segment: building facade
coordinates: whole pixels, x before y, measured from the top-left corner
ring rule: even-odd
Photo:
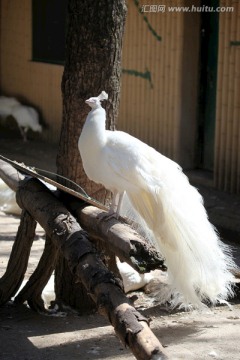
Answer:
[[[128,12],[123,51],[123,65],[121,100],[117,129],[129,132],[181,164],[184,169],[199,168],[213,172],[215,184],[218,188],[236,193],[240,193],[240,2],[236,0],[212,0],[208,1],[194,0],[165,0],[160,2],[132,0],[128,0]],[[64,65],[33,60],[33,13],[31,0],[0,0],[1,11],[0,24],[0,90],[3,95],[14,96],[24,102],[32,105],[39,109],[47,126],[42,136],[44,140],[58,142],[62,118],[61,79]]]

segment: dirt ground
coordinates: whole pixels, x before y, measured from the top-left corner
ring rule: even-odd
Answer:
[[[79,316],[75,313],[70,312],[64,317],[56,317],[36,314],[25,306],[16,307],[10,304],[0,307],[0,359],[7,360],[61,360],[65,359],[70,360],[79,359],[83,360],[92,359],[123,359],[127,360],[134,359],[129,350],[124,347],[116,337],[113,329],[103,317],[97,314]],[[138,304],[142,308],[141,312],[146,316],[151,318],[151,328],[166,349],[170,359],[198,360],[213,359],[240,360],[240,300],[232,301],[232,308],[221,306],[201,312],[185,312],[169,313],[167,309],[158,305],[145,307],[140,299],[145,298],[140,291],[139,296],[140,300]],[[21,141],[15,141],[13,148],[7,142],[0,139],[0,153],[14,159],[24,161],[29,165],[35,165],[54,171],[54,160],[56,153],[56,147],[30,143],[23,145]],[[0,213],[0,277],[4,273],[19,222],[19,218]],[[35,267],[41,254],[44,242],[42,229],[38,226],[26,276],[30,275]],[[236,259],[239,260],[239,251],[236,251]]]

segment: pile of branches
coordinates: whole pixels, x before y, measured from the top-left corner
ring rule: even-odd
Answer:
[[[166,270],[162,257],[159,253],[127,224],[112,218],[107,220],[103,218],[103,210],[61,193],[51,191],[38,179],[26,176],[4,161],[0,159],[0,176],[12,190],[16,192],[17,202],[22,209],[21,220],[5,274],[0,280],[0,305],[4,304],[16,294],[23,280],[27,267],[31,248],[35,234],[35,230],[37,222],[42,226],[46,233],[45,247],[37,267],[27,283],[15,298],[15,303],[22,303],[26,301],[32,309],[41,312],[46,311],[41,295],[55,267],[60,252],[67,261],[71,271],[84,286],[97,306],[100,313],[107,317],[121,341],[130,348],[135,357],[140,360],[161,359],[167,359],[164,349],[149,327],[149,320],[140,314],[133,306],[130,300],[124,293],[121,280],[107,268],[101,259],[94,245],[90,239],[97,239],[108,244],[110,248],[121,260],[126,262],[140,273],[148,272],[156,268]]]

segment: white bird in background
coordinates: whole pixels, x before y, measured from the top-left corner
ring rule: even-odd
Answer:
[[[20,105],[20,102],[16,99],[12,97],[10,97],[0,96],[0,116],[4,118],[5,118],[10,115],[13,107],[17,105]]]
[[[4,119],[8,116],[13,116],[16,121],[24,141],[27,141],[27,133],[29,129],[35,132],[42,132],[42,127],[39,123],[39,116],[36,110],[32,107],[23,105],[14,98],[9,98],[4,96],[0,96],[0,114]]]
[[[153,279],[154,279],[154,275],[151,273],[140,274],[129,265],[128,263],[119,261],[119,258],[116,258],[116,262],[117,266],[122,278],[125,293],[126,293],[137,290],[142,288],[147,284]]]
[[[34,108],[27,106],[22,105],[18,105],[13,107],[11,114],[16,120],[22,136],[24,141],[27,141],[27,133],[29,129],[30,129],[35,132],[42,132],[42,127],[39,123],[39,116],[37,112]]]
[[[0,178],[0,211],[1,211],[7,214],[19,215],[21,214],[21,210],[19,206],[17,205],[16,200],[16,193],[8,187],[4,181]]]
[[[137,216],[142,229],[155,244],[165,258],[172,290],[164,300],[171,301],[173,306],[179,305],[179,301],[184,306],[202,307],[205,300],[214,305],[219,302],[223,302],[233,295],[232,284],[233,276],[230,270],[235,266],[229,248],[221,242],[214,228],[209,221],[204,207],[202,198],[196,189],[190,185],[188,179],[182,172],[180,166],[141,141],[126,133],[119,131],[109,131],[105,129],[106,115],[105,111],[101,106],[101,101],[109,97],[104,91],[97,97],[89,98],[86,102],[92,109],[88,115],[79,139],[78,145],[86,175],[92,180],[103,185],[113,193],[113,200],[110,211],[115,211],[119,214],[124,203],[128,203],[131,208],[135,221]]]
[[[9,186],[0,178],[0,211],[4,212],[6,214],[21,215],[22,210],[18,205],[16,201],[16,192],[9,188]],[[44,181],[40,179],[41,182],[52,191],[56,191],[56,187],[52,185],[47,183]]]

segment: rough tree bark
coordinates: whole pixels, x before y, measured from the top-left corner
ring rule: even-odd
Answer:
[[[88,205],[84,202],[65,193],[59,192],[54,192],[55,197],[48,197],[49,190],[42,185],[41,189],[37,188],[36,195],[30,190],[23,195],[27,204],[27,208],[34,209],[41,209],[41,219],[44,218],[44,222],[55,228],[52,220],[57,216],[55,202],[57,197],[64,203],[65,207],[61,207],[65,213],[59,214],[65,218],[66,208],[71,211],[73,215],[77,216],[80,223],[91,236],[95,243],[96,238],[105,243],[108,243],[111,248],[122,261],[126,261],[139,272],[146,272],[159,268],[166,271],[163,259],[153,246],[147,242],[132,229],[129,225],[112,218],[107,220],[102,219],[102,210]],[[25,273],[34,235],[35,221],[24,209],[17,235],[8,264],[6,272],[0,280],[0,305],[8,301],[14,296],[20,285]],[[32,309],[41,312],[46,311],[41,296],[43,289],[50,277],[55,266],[58,255],[58,249],[47,235],[43,253],[36,268],[27,283],[20,292],[15,299],[15,303],[22,303],[26,300]],[[11,165],[0,159],[0,177],[16,192],[21,181],[25,179],[23,175]]]
[[[103,89],[110,95],[106,106],[108,121],[107,127],[113,129],[116,121],[118,109],[120,90],[121,64],[122,42],[126,13],[126,7],[125,0],[118,0],[114,1],[106,0],[95,1],[90,3],[86,0],[69,0],[68,11],[68,29],[66,43],[66,56],[64,72],[62,82],[63,108],[63,118],[57,162],[58,173],[74,181],[80,185],[92,196],[105,203],[108,194],[102,187],[89,181],[84,173],[77,146],[78,139],[89,109],[84,101],[91,96],[97,96]],[[60,257],[56,270],[56,291],[57,297],[72,306],[79,304],[79,299],[74,299],[74,294],[80,294],[81,285],[75,283],[64,260]],[[87,307],[81,309],[82,311],[91,309],[93,305],[82,287],[82,303]],[[113,260],[113,253],[108,256]],[[113,261],[109,262],[113,267]]]
[[[113,129],[115,125],[118,112],[120,93],[121,64],[122,42],[126,13],[126,6],[124,0],[118,0],[114,1],[106,0],[101,0],[89,3],[87,0],[69,0],[68,17],[68,30],[66,42],[66,56],[64,72],[62,80],[63,110],[63,118],[59,148],[57,160],[58,172],[82,186],[91,194],[97,196],[99,187],[94,184],[89,182],[83,170],[77,146],[78,139],[85,120],[90,109],[85,103],[86,99],[92,96],[97,96],[103,89],[110,95],[106,105],[107,117],[107,127]]]
[[[28,179],[21,182],[17,192],[17,201],[19,206],[27,210],[42,226],[45,230],[47,234],[62,253],[68,263],[71,270],[75,275],[77,280],[82,282],[93,300],[97,304],[99,312],[107,317],[114,328],[116,333],[125,345],[128,345],[135,356],[139,360],[168,359],[162,346],[156,337],[151,331],[149,327],[148,320],[137,311],[133,306],[122,290],[121,282],[104,265],[88,238],[88,234],[82,230],[79,224],[69,211],[64,206],[42,183],[35,179]]]
[[[36,222],[28,212],[24,210],[21,216],[21,220],[13,247],[11,253],[6,271],[0,280],[0,306],[12,298],[19,289],[22,283],[27,267],[30,254],[31,247],[34,239],[35,234]]]
[[[44,302],[41,296],[43,290],[47,283],[55,268],[58,255],[58,247],[52,241],[50,237],[46,236],[44,251],[36,268],[26,284],[23,288],[15,298],[14,302],[17,304],[23,304],[26,300],[32,310],[40,312],[49,312],[45,307]]]

